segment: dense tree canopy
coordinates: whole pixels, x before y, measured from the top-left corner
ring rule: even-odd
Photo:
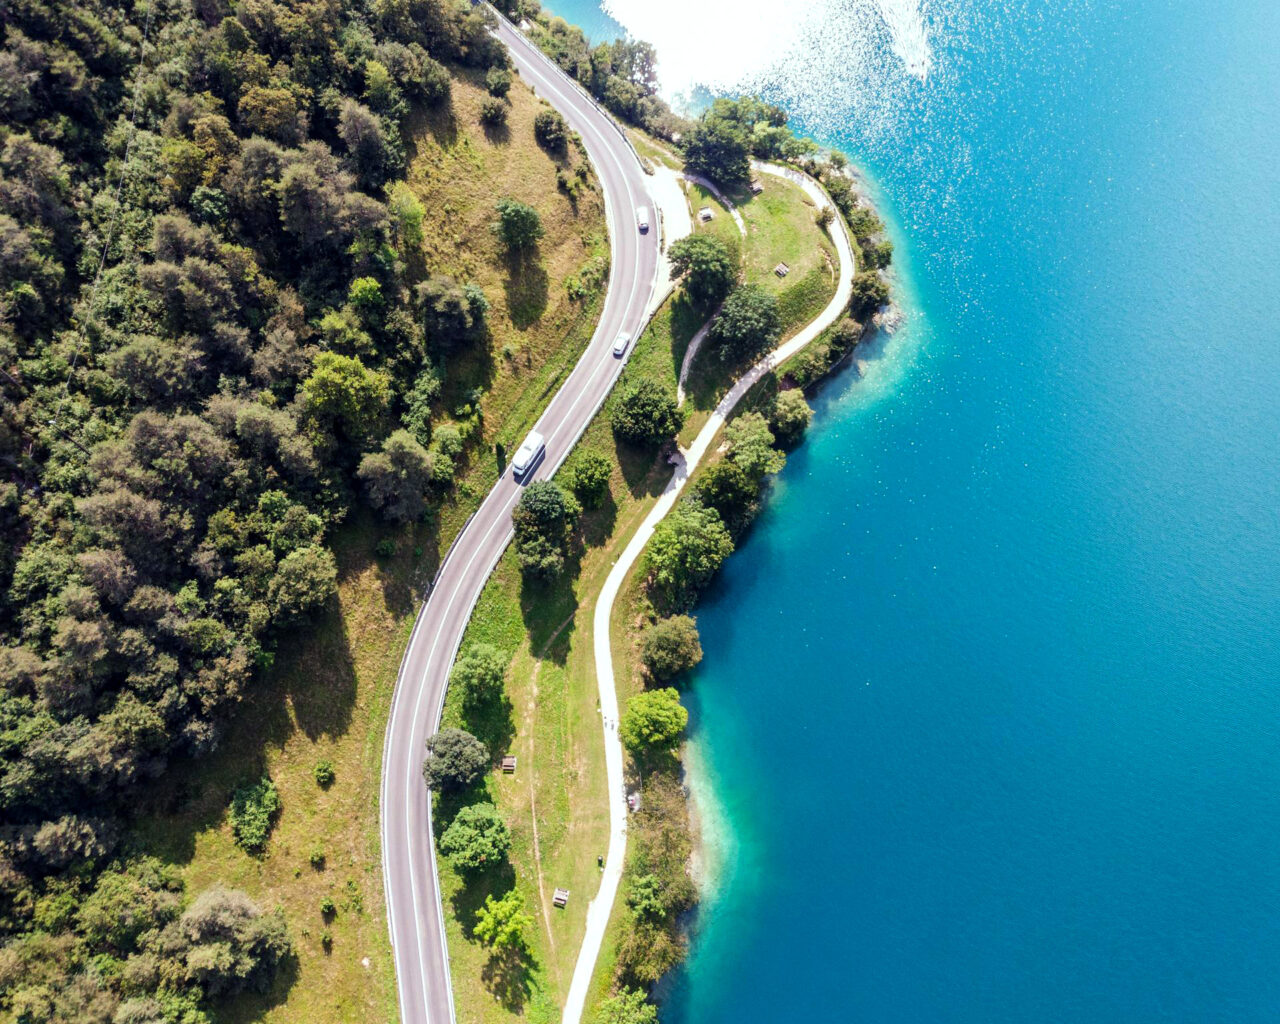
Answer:
[[[687,499],[678,502],[672,512],[657,525],[646,549],[645,561],[651,585],[671,609],[681,610],[690,606],[698,590],[708,582],[733,549],[733,541],[716,510]]]
[[[654,679],[665,681],[693,667],[701,661],[702,653],[696,621],[688,615],[676,615],[660,619],[646,630],[641,641],[641,656],[645,666]]]
[[[757,285],[746,284],[739,287],[727,298],[709,330],[708,337],[717,347],[720,357],[727,361],[739,360],[759,353],[773,346],[779,338],[782,324],[776,296]]]
[[[462,691],[464,703],[474,707],[482,705],[496,697],[502,690],[505,673],[510,658],[491,645],[482,642],[471,646],[458,657],[450,673],[449,685]]]
[[[477,780],[490,765],[489,751],[481,741],[465,730],[447,727],[429,738],[427,742],[428,755],[423,765],[424,778],[432,789],[444,790],[465,788]]]
[[[517,555],[524,571],[533,576],[545,579],[555,576],[563,569],[570,531],[580,512],[580,507],[573,496],[564,492],[556,483],[549,481],[538,481],[526,486],[512,514]]]
[[[779,442],[789,448],[799,443],[811,422],[813,411],[805,399],[803,391],[797,387],[780,392],[776,397],[770,411],[769,424]]]
[[[749,479],[758,482],[766,475],[779,472],[785,463],[785,455],[773,447],[774,437],[765,418],[758,412],[747,412],[734,419],[725,427],[726,457],[743,471]]]
[[[439,844],[441,851],[459,871],[466,873],[477,872],[501,863],[510,848],[510,831],[494,805],[489,803],[479,803],[465,806],[459,811],[441,836]]]
[[[677,690],[670,687],[643,691],[630,699],[620,722],[619,734],[627,748],[637,753],[669,749],[679,742],[688,721],[688,711],[681,705]]]
[[[613,410],[611,422],[615,434],[621,439],[632,444],[656,446],[675,437],[683,423],[683,415],[671,390],[652,378],[640,377],[633,383],[624,385]]]
[[[180,917],[155,895],[156,930],[106,932],[102,913],[84,921],[51,908],[64,892],[95,907],[95,877],[125,886],[108,868],[138,785],[163,773],[174,755],[201,757],[216,746],[228,714],[271,660],[281,629],[299,624],[334,595],[337,571],[327,538],[361,493],[395,519],[417,514],[426,469],[434,487],[447,485],[462,449],[457,429],[432,425],[440,379],[426,364],[484,333],[485,299],[472,285],[422,277],[422,207],[403,180],[406,120],[415,107],[449,103],[451,64],[504,69],[509,61],[480,9],[426,0],[288,4],[274,0],[153,5],[86,0],[47,4],[22,0],[5,8],[0,79],[0,535],[0,938],[15,955],[0,975],[0,1014],[64,1020],[155,1019],[153,993],[167,992],[164,1019],[178,1019],[182,1006],[264,985],[287,948],[276,919],[225,893],[199,899]],[[271,798],[265,788],[233,814],[248,841]]]
[[[695,233],[677,240],[669,246],[668,257],[675,274],[683,276],[685,289],[696,302],[705,305],[713,305],[726,297],[736,282],[738,273],[737,256],[722,239],[708,233]]]

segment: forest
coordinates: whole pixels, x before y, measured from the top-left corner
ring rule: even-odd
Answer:
[[[439,396],[453,357],[485,339],[488,299],[474,283],[431,274],[420,257],[424,210],[404,181],[410,113],[449,105],[452,76],[465,71],[501,84],[509,59],[486,29],[491,12],[449,0],[50,2],[9,0],[0,12],[0,683],[0,1004],[13,1020],[199,1024],[219,1002],[245,989],[264,990],[290,962],[290,939],[279,915],[221,887],[189,895],[176,874],[129,843],[127,824],[137,794],[179,757],[200,758],[213,750],[286,630],[302,629],[334,593],[337,571],[329,538],[353,508],[366,503],[391,520],[412,520],[449,491],[470,439],[441,414]],[[652,75],[623,43],[595,49],[599,85],[637,101],[653,93]]]

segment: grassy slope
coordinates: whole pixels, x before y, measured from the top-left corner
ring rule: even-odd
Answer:
[[[452,117],[434,117],[415,126],[416,147],[409,178],[426,207],[424,268],[480,283],[492,302],[489,350],[455,368],[447,385],[446,403],[476,384],[484,385],[484,444],[469,462],[457,496],[433,522],[399,531],[360,518],[333,537],[341,569],[338,599],[317,626],[301,628],[282,644],[271,676],[255,687],[216,756],[175,769],[160,785],[155,807],[137,828],[139,844],[182,867],[192,892],[217,882],[244,889],[263,906],[283,908],[299,955],[296,968],[267,998],[245,998],[221,1018],[227,1021],[318,1022],[395,1020],[396,996],[385,918],[378,840],[378,796],[383,733],[392,690],[422,589],[459,526],[497,476],[492,441],[524,434],[593,331],[598,295],[584,306],[569,301],[563,284],[568,275],[608,269],[602,198],[592,185],[580,191],[575,207],[556,187],[556,163],[532,143],[532,121],[540,102],[518,82],[512,89],[509,131],[501,138],[486,137],[477,124],[482,90],[464,78],[455,80]],[[248,857],[233,844],[225,815],[231,789],[266,770],[278,785],[285,806],[263,858]],[[537,206],[547,231],[538,256],[543,273],[510,274],[489,231],[494,202],[507,194]],[[310,773],[322,757],[334,762],[338,780],[327,792],[317,787]],[[374,546],[385,536],[397,541],[397,556],[384,562],[373,559]],[[329,894],[340,908],[332,922],[323,921],[318,905]],[[314,847],[325,852],[324,869],[315,871],[308,860]],[[333,939],[330,953],[320,943],[326,929]],[[574,154],[559,162],[575,164],[582,158]]]
[[[588,903],[599,887],[596,855],[605,853],[608,831],[604,787],[603,741],[598,713],[592,630],[596,598],[608,572],[669,478],[669,467],[616,443],[608,423],[612,397],[576,449],[601,452],[615,464],[608,500],[583,520],[584,546],[576,577],[550,589],[528,589],[522,582],[514,554],[509,550],[481,597],[463,643],[486,642],[515,653],[507,678],[508,709],[469,719],[453,693],[447,699],[446,722],[465,727],[520,759],[516,777],[492,777],[467,800],[493,800],[502,811],[514,833],[510,867],[468,885],[442,861],[441,865],[458,1019],[464,1024],[557,1019],[577,957]],[[747,240],[748,265],[773,267],[781,258],[803,266],[803,255],[812,249],[810,266],[821,266],[824,238],[800,189],[781,182],[773,197],[754,211],[756,229]],[[499,895],[515,884],[535,918],[528,960],[514,977],[494,971],[486,949],[468,938],[476,909],[488,893]],[[686,345],[705,317],[679,293],[663,305],[636,343],[625,377],[652,376],[673,390]],[[619,696],[622,704],[641,688],[637,642],[644,617],[644,599],[633,572],[620,596],[611,622]],[[718,216],[698,229],[732,233],[736,245],[742,239],[726,209],[695,185],[689,195],[692,211],[711,204]],[[607,939],[593,981],[589,1007],[607,994],[612,980],[614,943]],[[556,886],[574,893],[566,910],[552,910],[549,897]],[[442,830],[454,807],[442,807],[436,825]],[[616,934],[623,910],[615,906],[611,932]],[[820,310],[834,289],[834,281],[821,296]]]

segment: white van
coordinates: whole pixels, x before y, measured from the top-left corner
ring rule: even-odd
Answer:
[[[649,210],[647,206],[642,206],[637,208],[636,214],[638,226],[641,233],[648,232],[650,225],[649,214]]]
[[[531,431],[513,457],[511,464],[514,479],[518,480],[534,467],[545,450],[545,440],[541,434],[536,431]]]
[[[613,347],[613,356],[620,357],[624,355],[630,342],[632,336],[627,332],[620,332]]]

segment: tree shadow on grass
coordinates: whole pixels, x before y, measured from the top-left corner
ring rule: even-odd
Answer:
[[[507,273],[504,286],[508,314],[514,326],[519,330],[526,330],[541,318],[547,307],[549,299],[549,278],[539,259],[538,250],[535,246],[521,253],[511,253],[506,259]]]
[[[248,1024],[262,1020],[268,1011],[284,1003],[299,976],[300,970],[297,954],[290,952],[280,963],[270,988],[264,993],[244,993],[218,1007],[215,1018],[218,1024]]]
[[[515,1013],[522,1011],[533,990],[533,973],[536,963],[526,951],[519,949],[494,950],[482,969],[481,976],[484,984],[507,1011]]]
[[[492,144],[501,146],[509,144],[511,139],[511,133],[509,125],[505,121],[497,124],[490,124],[482,123],[482,127],[485,138]]]
[[[611,490],[607,489],[599,504],[595,507],[585,511],[580,522],[579,530],[584,544],[590,547],[598,547],[606,543],[612,535],[617,520],[618,506]]]
[[[635,446],[618,440],[616,449],[621,471],[629,492],[633,498],[638,498],[660,494],[670,476],[670,470],[663,450],[645,446]]]
[[[522,617],[530,638],[530,649],[541,659],[548,659],[562,667],[567,658],[574,630],[572,622],[578,603],[573,584],[579,572],[581,553],[575,546],[566,558],[564,569],[551,580],[538,580],[525,575],[522,580],[520,598]]]

